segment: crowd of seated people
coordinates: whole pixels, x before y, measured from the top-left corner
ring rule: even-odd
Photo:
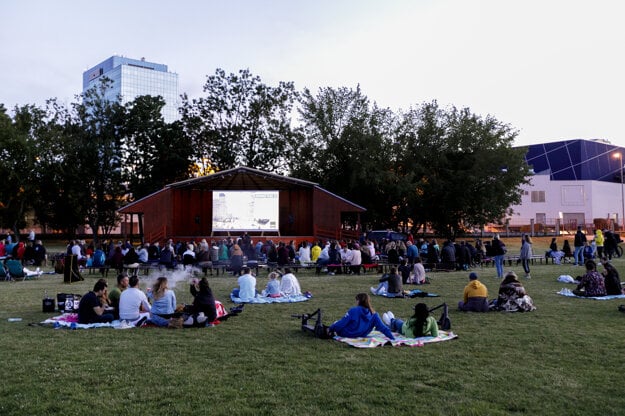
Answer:
[[[46,264],[47,260],[47,254],[46,249],[43,245],[41,240],[28,240],[26,243],[22,242],[8,242],[7,239],[0,239],[0,259],[10,258],[20,260],[24,266],[29,265],[39,267]]]

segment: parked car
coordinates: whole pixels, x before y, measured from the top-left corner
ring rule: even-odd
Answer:
[[[403,241],[405,242],[408,238],[407,234],[388,230],[376,230],[374,231],[370,231],[367,235],[367,239],[372,241],[376,241],[379,245],[383,240],[392,241]]]

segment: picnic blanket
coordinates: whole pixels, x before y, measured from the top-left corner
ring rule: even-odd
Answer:
[[[625,299],[625,295],[622,294],[620,295],[596,296],[594,297],[578,296],[574,294],[571,290],[566,288],[562,288],[560,291],[556,292],[556,294],[568,297],[572,297],[584,299],[604,300],[619,299]]]
[[[127,329],[136,328],[135,324],[145,318],[149,318],[150,314],[148,313],[141,313],[139,319],[130,322],[121,320],[115,320],[109,323],[100,323],[84,324],[78,323],[78,313],[64,313],[61,315],[49,318],[41,322],[40,325],[51,326],[56,329],[64,328],[75,329],[109,328],[120,329]],[[220,301],[216,300],[215,302],[218,318],[222,318],[228,314],[224,306]],[[221,320],[217,320],[212,323],[217,325]]]
[[[391,340],[379,331],[374,330],[367,337],[357,338],[348,338],[336,336],[333,339],[347,344],[356,348],[373,348],[389,344],[394,347],[399,346],[419,347],[429,343],[433,343],[452,340],[459,337],[451,331],[445,331],[439,330],[439,336],[435,337],[431,337],[408,338],[398,334],[394,333],[395,340]]]
[[[236,296],[232,293],[230,295],[231,300],[236,303],[264,304],[273,303],[289,303],[304,302],[309,300],[313,296],[307,292],[306,294],[285,296],[277,297],[270,297],[258,296],[254,298],[240,298]]]
[[[414,289],[409,291],[405,291],[401,294],[388,293],[383,291],[381,292],[371,292],[377,296],[381,296],[391,298],[403,298],[407,297],[411,298],[420,297],[439,297],[438,294],[428,292],[417,289]]]
[[[100,323],[84,324],[78,323],[78,313],[64,313],[61,315],[49,318],[41,322],[40,325],[51,326],[56,329],[62,328],[75,329],[84,329],[101,328],[105,327],[107,328],[128,329],[133,327],[129,325],[123,325],[119,319],[109,323]]]

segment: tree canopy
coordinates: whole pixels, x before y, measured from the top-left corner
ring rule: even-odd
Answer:
[[[68,108],[51,99],[43,109],[32,105],[14,108],[11,116],[0,103],[0,197],[0,226],[17,230],[25,225],[28,212],[41,224],[72,234],[82,224],[89,224],[97,240],[99,229],[106,234],[118,221],[116,210],[123,204],[159,190],[166,184],[243,165],[316,182],[325,188],[368,209],[362,218],[368,228],[410,228],[414,231],[432,229],[447,237],[500,220],[512,204],[520,202],[519,188],[529,173],[524,159],[525,149],[512,147],[518,131],[491,116],[476,115],[467,108],[440,107],[436,101],[415,104],[407,110],[394,112],[371,102],[358,86],[296,91],[293,82],[279,82],[276,87],[268,85],[246,69],[234,74],[218,69],[206,79],[203,96],[193,99],[182,95],[181,120],[167,124],[160,113],[165,103],[161,97],[141,96],[124,105],[103,99],[111,81],[104,78],[99,85],[80,95]]]
[[[236,74],[226,74],[224,70],[217,69],[214,75],[208,76],[203,89],[206,96],[191,100],[184,94],[181,112],[185,132],[192,138],[195,150],[194,157],[204,165],[205,170],[221,170],[244,166],[275,172],[288,172],[287,158],[292,138],[290,115],[296,95],[293,82],[281,82],[275,87],[264,84],[259,76],[254,76],[248,69],[241,70]]]

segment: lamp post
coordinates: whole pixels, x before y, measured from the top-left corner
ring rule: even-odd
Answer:
[[[622,226],[621,231],[625,229],[625,200],[623,186],[623,156],[621,152],[618,152],[614,154],[615,158],[619,159],[620,180],[621,184],[621,193],[622,211],[621,222]]]

